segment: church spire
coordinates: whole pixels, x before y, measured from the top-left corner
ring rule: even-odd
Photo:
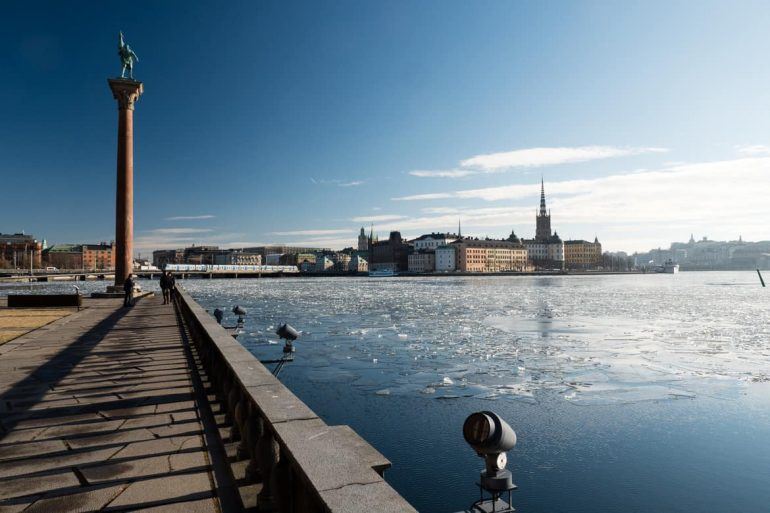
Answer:
[[[544,187],[544,180],[541,174],[541,194],[539,210],[536,216],[536,233],[535,238],[536,240],[545,241],[551,238],[552,234],[551,232],[550,215],[546,207]]]
[[[461,231],[461,220],[462,219],[458,218],[458,238],[462,238]]]

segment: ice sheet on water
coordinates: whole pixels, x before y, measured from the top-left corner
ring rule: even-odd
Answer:
[[[393,395],[413,394],[419,397],[458,397],[469,393],[478,398],[536,401],[539,393],[555,391],[575,405],[687,398],[702,394],[728,398],[746,384],[767,379],[770,366],[770,299],[733,278],[705,278],[699,273],[683,273],[667,281],[655,277],[447,278],[440,280],[409,278],[388,281],[339,279],[186,281],[185,286],[206,306],[240,304],[250,312],[245,322],[250,333],[239,338],[246,346],[264,337],[277,323],[287,321],[304,332],[297,344],[296,372],[305,372],[311,380],[346,381],[370,394],[384,389]]]

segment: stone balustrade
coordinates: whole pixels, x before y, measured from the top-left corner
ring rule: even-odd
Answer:
[[[231,424],[231,440],[239,441],[237,457],[249,460],[246,474],[248,479],[263,483],[257,498],[258,508],[262,511],[301,512],[416,512],[414,508],[383,480],[383,472],[392,464],[348,426],[329,426],[267,370],[258,359],[242,346],[181,288],[177,288],[176,301],[213,388],[226,410],[226,418]]]

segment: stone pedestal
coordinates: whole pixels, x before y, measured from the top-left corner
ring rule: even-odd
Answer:
[[[133,117],[134,105],[143,91],[143,83],[128,79],[108,79],[109,86],[118,104],[119,117],[118,125],[117,164],[116,209],[115,286],[120,286],[122,291],[122,285],[133,269]]]

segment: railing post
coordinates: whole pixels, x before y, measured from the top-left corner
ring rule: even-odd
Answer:
[[[248,482],[256,482],[262,479],[261,469],[259,463],[258,441],[261,433],[261,429],[257,412],[255,406],[249,401],[247,407],[245,428],[243,434],[243,439],[238,448],[239,454],[243,445],[247,454],[248,452],[249,462],[245,470],[245,476]]]
[[[228,396],[228,406],[227,404],[228,414],[232,418],[232,423],[230,431],[230,441],[232,442],[241,440],[242,416],[242,412],[238,413],[242,402],[240,398],[242,396],[239,385],[235,379],[233,378],[230,392]]]
[[[262,488],[257,497],[257,506],[259,511],[275,511],[275,506],[271,478],[274,470],[278,463],[279,455],[279,447],[267,425],[266,421],[260,417],[257,423],[259,427],[258,430],[260,435],[257,446],[257,453],[259,458],[260,468],[262,475]]]
[[[222,400],[224,411],[224,419],[225,423],[233,424],[234,416],[234,410],[233,393],[237,393],[236,389],[237,385],[235,378],[229,370],[225,370],[225,375],[222,384]]]
[[[293,511],[292,504],[292,474],[290,466],[287,459],[279,451],[278,462],[271,476],[271,486],[275,499],[276,511],[287,512]]]

